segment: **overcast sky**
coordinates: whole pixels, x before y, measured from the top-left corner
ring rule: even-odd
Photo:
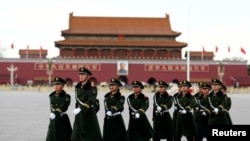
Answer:
[[[215,51],[215,46],[218,46],[219,50],[215,55],[215,60],[220,60],[226,57],[241,57],[250,63],[250,25],[250,1],[248,0],[161,0],[1,0],[0,5],[0,49],[3,53],[4,57],[19,57],[18,50],[21,49],[26,49],[27,45],[28,45],[30,49],[39,49],[41,45],[44,49],[48,49],[48,57],[51,58],[59,55],[59,50],[55,46],[54,42],[58,40],[62,40],[61,31],[67,29],[68,29],[69,13],[73,12],[75,16],[93,16],[150,17],[165,17],[165,14],[169,14],[172,28],[173,30],[183,33],[176,39],[179,41],[188,43],[189,46],[183,49],[183,56],[188,47],[192,51],[202,51],[203,45],[206,51]],[[241,47],[245,49],[246,55],[242,54],[240,50]],[[10,47],[13,42],[14,44],[14,50]],[[230,53],[228,53],[228,45],[230,48]]]

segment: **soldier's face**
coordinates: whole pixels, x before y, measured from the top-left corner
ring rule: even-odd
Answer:
[[[208,94],[210,89],[206,88],[204,88],[203,90],[202,88],[202,92],[205,96],[206,95]]]
[[[111,92],[113,92],[117,91],[119,87],[117,86],[119,85],[111,84],[110,87]]]
[[[79,74],[79,78],[81,82],[82,80],[84,82],[88,80],[88,75],[86,74]]]
[[[159,92],[161,93],[165,93],[166,91],[166,87],[162,86],[159,87]]]
[[[188,92],[189,88],[189,87],[184,85],[183,87],[182,85],[182,91],[184,92]]]
[[[199,92],[203,93],[201,92],[203,92],[203,88],[199,88]]]
[[[58,92],[62,91],[62,90],[64,86],[61,84],[55,84],[54,87],[56,92]]]
[[[212,84],[212,88],[214,91],[218,91],[220,89],[220,85],[216,84]]]
[[[141,92],[141,87],[137,86],[136,86],[134,87],[133,88],[133,92],[136,94]]]
[[[178,92],[182,92],[182,86],[179,86],[178,88]]]

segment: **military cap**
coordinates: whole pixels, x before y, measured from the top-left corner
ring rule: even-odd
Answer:
[[[115,78],[111,78],[110,81],[110,85],[115,85],[122,86],[121,82],[117,79]]]
[[[83,74],[92,75],[92,74],[88,69],[84,67],[80,67],[79,70],[79,74]]]
[[[203,83],[202,88],[205,89],[211,89],[211,85],[207,84],[208,83]]]
[[[202,88],[204,83],[200,82],[198,84],[199,89],[200,88]]]
[[[227,89],[227,87],[226,86],[222,84],[220,89],[228,90]]]
[[[54,82],[52,83],[57,84],[64,84],[62,85],[66,84],[66,81],[60,77],[54,77],[54,81],[53,79]]]
[[[138,86],[142,88],[143,90],[144,87],[140,81],[135,80],[135,81],[132,82],[132,86],[134,87],[138,87]]]
[[[182,86],[185,86],[192,87],[191,83],[189,81],[185,80],[182,81]]]
[[[166,82],[162,81],[158,81],[158,85],[160,86],[167,87],[169,86]]]
[[[211,82],[212,86],[214,83],[214,85],[219,84],[217,85],[222,85],[222,82],[219,80],[214,78],[213,80],[212,78],[212,84]]]
[[[182,87],[182,81],[180,81],[177,83],[178,87]]]

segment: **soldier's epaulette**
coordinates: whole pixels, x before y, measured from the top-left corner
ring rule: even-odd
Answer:
[[[61,97],[65,96],[66,94],[67,93],[63,90],[62,90],[59,95]]]
[[[57,92],[53,91],[53,92],[49,94],[49,98],[50,97]]]
[[[213,95],[213,91],[211,92],[210,92],[208,96],[211,97]]]
[[[182,94],[177,95],[177,98],[179,98],[184,94],[180,93]]]
[[[74,87],[76,88],[80,88],[81,86],[81,82],[77,83],[78,84]]]
[[[180,94],[178,92],[174,94],[173,97],[176,97]]]
[[[159,96],[160,95],[159,91],[154,94],[157,96]]]
[[[165,97],[171,96],[166,92],[162,95]]]
[[[114,97],[117,98],[119,98],[121,95],[122,94],[118,91],[115,95]]]
[[[110,96],[111,92],[109,92],[105,94],[104,97],[106,97]]]
[[[127,97],[130,98],[131,98],[135,95],[133,94],[131,94]]]
[[[142,93],[141,92],[138,96],[139,99],[145,99],[146,96]]]

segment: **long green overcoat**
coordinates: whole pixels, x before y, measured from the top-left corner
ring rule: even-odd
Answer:
[[[70,141],[70,137],[72,132],[72,129],[68,115],[67,116],[66,112],[70,104],[70,102],[71,98],[69,94],[67,94],[64,90],[59,93],[53,92],[49,95],[50,101],[50,106],[51,112],[55,114],[56,115],[55,119],[50,119],[46,140],[47,141]]]
[[[76,106],[80,108],[81,112],[79,114],[75,115],[75,120],[73,126],[72,136],[71,137],[72,141],[101,141],[102,139],[99,123],[97,117],[95,108],[97,93],[97,88],[93,86],[91,86],[91,82],[87,81],[86,85],[82,85],[81,82],[77,84],[75,88],[76,94]]]
[[[173,103],[173,97],[171,96],[166,92],[164,94],[160,95],[158,91],[154,96],[153,98],[154,102],[153,107],[153,140],[167,139],[174,138],[175,132],[175,130],[172,118],[169,112],[169,109],[172,107]],[[161,107],[162,110],[160,112],[156,110],[158,106]]]

